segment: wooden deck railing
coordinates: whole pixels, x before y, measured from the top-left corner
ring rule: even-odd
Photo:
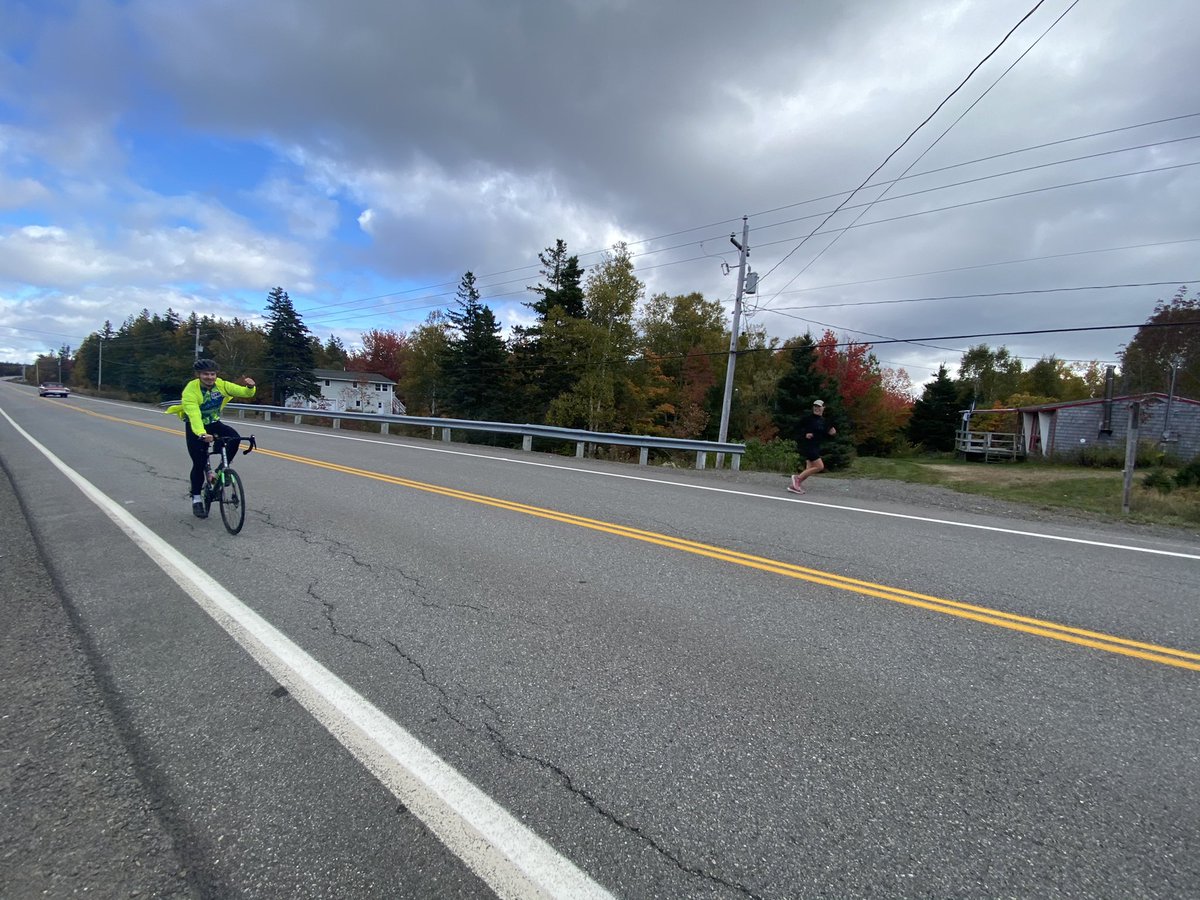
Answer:
[[[969,456],[982,456],[985,462],[995,459],[1015,460],[1025,456],[1019,435],[1010,433],[959,431],[956,434],[956,452]]]

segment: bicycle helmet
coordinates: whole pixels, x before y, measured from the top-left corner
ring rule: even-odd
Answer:
[[[219,366],[214,360],[206,358],[196,359],[193,367],[195,372],[210,371],[219,371]]]

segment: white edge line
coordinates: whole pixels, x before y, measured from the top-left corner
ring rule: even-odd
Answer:
[[[175,549],[60,460],[0,409],[0,414],[114,522],[265,669],[283,685],[342,744],[500,897],[611,898],[611,894],[354,690]]]
[[[619,473],[593,471],[531,460],[517,460],[480,453],[377,440],[370,438],[331,434],[318,436],[410,449],[425,452],[443,453],[518,465],[532,466],[605,477],[630,480],[695,490],[707,491],[779,502],[797,503],[838,510],[941,525],[1000,533],[1023,537],[1195,560],[1200,560],[1200,554],[1135,546],[992,526],[822,502],[705,485],[696,485],[673,481]],[[296,429],[282,426],[260,425],[268,429],[290,431]]]
[[[868,509],[845,505],[704,485],[687,484],[670,480],[608,472],[600,472],[530,460],[518,460],[478,453],[346,435],[324,434],[316,432],[317,436],[403,448],[424,452],[443,453],[518,465],[539,467],[584,474],[637,481],[695,490],[707,491],[779,502],[796,503],[838,510],[926,523],[1007,534],[1015,536],[1195,560],[1200,560],[1200,554],[1143,547],[1042,533],[900,513]],[[255,426],[270,430],[295,431],[294,427],[259,423]]]

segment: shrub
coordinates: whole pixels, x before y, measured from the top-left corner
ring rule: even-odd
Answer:
[[[756,439],[749,439],[746,443],[746,449],[741,462],[742,469],[790,474],[801,468],[801,458],[794,441],[776,439],[765,443]]]
[[[1084,445],[1080,450],[1077,459],[1078,464],[1084,467],[1123,469],[1125,464],[1125,446],[1114,446]],[[1165,459],[1163,454],[1153,443],[1143,441],[1138,444],[1135,461],[1135,468],[1139,468],[1162,465]]]
[[[886,455],[890,458],[905,459],[913,459],[919,457],[925,452],[923,446],[919,444],[914,444],[906,440],[901,440],[892,445],[890,452]]]
[[[1173,490],[1175,483],[1162,467],[1155,467],[1143,477],[1142,483],[1145,487],[1155,489],[1164,495],[1168,494]]]
[[[1200,486],[1200,457],[1190,463],[1179,470],[1175,476],[1175,485],[1181,488]]]

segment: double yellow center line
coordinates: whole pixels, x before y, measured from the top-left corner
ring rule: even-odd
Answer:
[[[289,454],[259,449],[274,457],[365,478],[567,524],[783,576],[886,600],[991,625],[1200,672],[1200,655],[1167,647],[1118,637],[887,586],[672,536],[506,500]]]
[[[1184,669],[1200,671],[1200,654],[1120,637],[905,590],[672,536],[543,508],[267,449],[259,447],[258,453],[289,461],[566,524],[787,577],[1025,633]],[[175,430],[83,410],[90,415],[164,431]]]

